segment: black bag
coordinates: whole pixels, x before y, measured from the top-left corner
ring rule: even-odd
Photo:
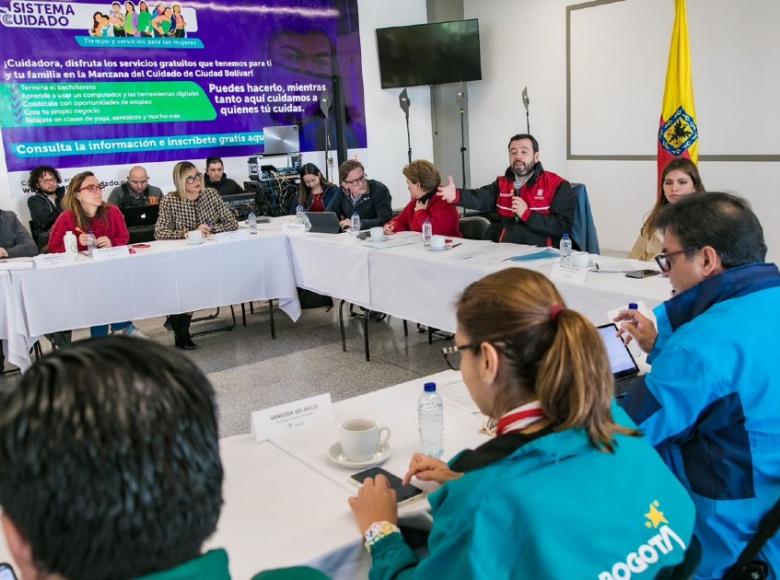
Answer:
[[[333,299],[329,296],[319,294],[302,288],[298,288],[298,296],[300,303],[302,309],[323,308],[329,308],[333,306]]]
[[[780,498],[771,509],[764,515],[759,523],[757,532],[740,555],[736,563],[726,573],[723,580],[764,580],[769,577],[769,564],[755,559],[765,543],[775,535],[780,527]]]

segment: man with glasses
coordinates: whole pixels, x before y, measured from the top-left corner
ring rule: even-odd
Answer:
[[[130,169],[126,182],[112,190],[108,199],[108,203],[118,206],[122,212],[129,207],[141,207],[151,205],[158,203],[163,194],[160,188],[149,184],[149,178],[147,172],[143,166],[135,166]]]
[[[341,164],[339,170],[342,192],[333,199],[326,211],[335,212],[339,218],[342,229],[346,230],[351,227],[351,218],[354,212],[360,216],[361,229],[367,229],[382,226],[392,219],[391,195],[387,187],[377,180],[369,179],[362,164],[356,160],[348,160]]]
[[[760,518],[780,497],[780,372],[774,367],[780,360],[776,334],[780,323],[780,274],[775,264],[765,263],[766,246],[761,225],[745,199],[723,193],[692,194],[664,208],[654,223],[663,233],[663,252],[655,259],[674,289],[674,297],[655,309],[657,326],[636,311],[625,311],[618,316],[623,336],[640,344],[653,366],[642,383],[620,402],[687,489],[696,504],[697,518],[695,533],[703,545],[703,559],[696,578],[721,578],[757,531]],[[766,542],[759,559],[768,563],[780,563],[780,536]]]

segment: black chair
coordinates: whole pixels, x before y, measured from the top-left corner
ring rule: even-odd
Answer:
[[[490,221],[486,218],[481,216],[471,216],[460,218],[459,225],[463,238],[477,240],[485,240],[489,239],[489,232],[491,225]]]
[[[47,247],[49,238],[49,231],[42,228],[35,222],[32,220],[28,222],[29,226],[29,230],[39,250],[39,251],[43,252]]]

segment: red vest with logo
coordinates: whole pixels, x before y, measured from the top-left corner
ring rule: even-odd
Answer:
[[[542,171],[537,179],[523,185],[520,189],[520,196],[526,203],[530,211],[546,215],[550,214],[550,208],[555,194],[561,183],[566,180],[552,172]],[[512,218],[516,215],[512,210],[512,200],[514,196],[514,182],[505,176],[498,177],[499,194],[496,201],[496,212],[503,218]]]

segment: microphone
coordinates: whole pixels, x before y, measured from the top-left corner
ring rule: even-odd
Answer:
[[[513,185],[513,197],[520,197],[520,190],[522,186],[522,182],[521,182],[519,177],[515,175],[515,179]],[[514,218],[515,223],[520,221],[519,216],[515,213]]]

